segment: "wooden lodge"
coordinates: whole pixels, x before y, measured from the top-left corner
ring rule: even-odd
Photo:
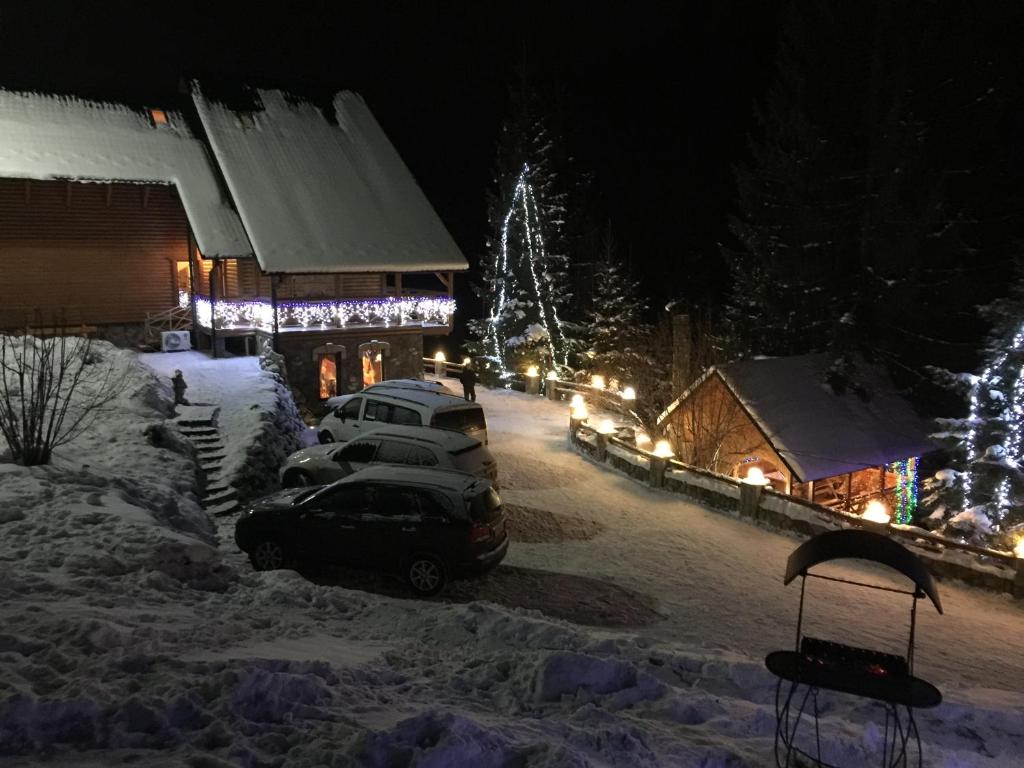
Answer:
[[[449,333],[454,310],[453,277],[468,264],[361,98],[348,92],[337,95],[330,119],[319,109],[268,90],[256,93],[251,111],[239,112],[208,100],[196,88],[187,114],[159,109],[143,110],[57,97],[0,92],[0,264],[3,268],[0,330],[63,323],[125,346],[160,345],[162,331],[188,329],[194,345],[218,354],[252,354],[264,344],[284,354],[290,381],[309,404],[384,379],[419,375],[425,335]]]
[[[662,418],[681,460],[723,474],[743,479],[753,467],[759,468],[775,490],[858,513],[869,499],[883,497],[897,518],[908,519],[916,503],[916,470],[919,457],[933,449],[924,426],[908,404],[894,390],[884,373],[865,364],[858,368],[858,385],[837,393],[825,381],[828,358],[824,354],[748,360],[711,367],[667,409]]]

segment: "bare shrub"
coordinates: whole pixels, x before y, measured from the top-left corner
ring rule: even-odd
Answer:
[[[64,335],[57,329],[59,335],[36,337],[27,333],[15,336],[0,335],[0,432],[8,444],[12,459],[15,463],[27,466],[49,463],[55,449],[70,442],[90,428],[122,390],[126,382],[114,381],[114,366],[94,347],[90,339]]]

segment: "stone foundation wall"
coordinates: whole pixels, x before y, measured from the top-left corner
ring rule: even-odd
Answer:
[[[338,369],[338,395],[362,390],[362,373],[358,350],[361,344],[375,341],[388,343],[390,348],[383,358],[384,378],[422,378],[423,336],[420,332],[391,332],[369,329],[365,333],[348,331],[307,333],[278,333],[277,350],[285,357],[289,385],[300,400],[300,405],[315,410],[320,403],[319,392],[319,348],[329,345],[343,355]]]

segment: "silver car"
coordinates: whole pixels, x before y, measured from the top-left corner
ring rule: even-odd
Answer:
[[[344,444],[336,443],[323,444],[303,449],[291,455],[280,470],[281,483],[285,488],[332,483],[372,464],[397,464],[460,470],[488,479],[497,488],[497,464],[492,454],[479,440],[456,431],[426,427],[386,425],[365,434]]]

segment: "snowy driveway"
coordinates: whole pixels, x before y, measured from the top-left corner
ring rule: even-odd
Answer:
[[[582,458],[567,448],[567,406],[507,391],[480,389],[479,401],[487,411],[491,448],[498,458],[505,502],[596,523],[603,530],[593,538],[552,543],[515,543],[506,565],[585,577],[651,598],[661,618],[637,630],[658,640],[763,658],[766,652],[792,645],[799,587],[781,585],[786,558],[801,541],[683,501],[678,496],[650,489]],[[919,613],[917,672],[946,689],[955,684],[1017,691],[1024,689],[1024,603],[947,581],[939,585],[946,615],[939,616],[926,604]],[[898,595],[864,596],[862,591],[818,581],[809,584],[810,633],[898,651],[905,638],[908,615]]]

